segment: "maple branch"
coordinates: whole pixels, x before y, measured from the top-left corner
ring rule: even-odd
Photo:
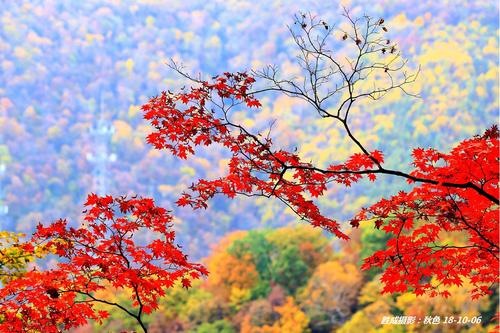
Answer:
[[[407,275],[411,275],[410,274],[405,264],[404,263],[402,254],[401,256],[400,244],[399,246],[400,237],[404,227],[404,225],[406,221],[404,220],[403,220],[400,227],[396,237],[396,250],[397,256],[401,265],[404,269]]]
[[[67,290],[67,292],[74,292],[84,296],[90,297],[91,301],[77,301],[74,303],[85,303],[96,302],[116,307],[128,314],[130,316],[134,318],[139,324],[145,333],[147,333],[147,328],[143,322],[141,317],[141,313],[140,311],[136,314],[130,311],[126,308],[118,303],[108,301],[94,297],[92,294],[78,290]]]
[[[97,302],[112,306],[114,306],[120,309],[126,313],[130,316],[136,318],[137,320],[137,315],[132,312],[131,312],[126,308],[118,303],[114,302],[107,301],[102,299],[99,299],[95,297],[90,293],[79,290],[74,290],[68,289],[70,290],[60,291],[63,292],[73,292],[90,298],[92,302]],[[89,302],[91,301],[77,301],[74,303],[82,303]]]
[[[475,244],[476,245],[462,246],[457,246],[445,244],[443,245],[439,245],[434,243],[434,247],[432,248],[437,248],[439,252],[440,251],[448,249],[479,249],[483,251],[485,251],[492,255],[497,260],[499,259],[498,252],[497,250],[496,252],[489,248],[485,247]]]
[[[370,17],[366,15],[359,19],[352,19],[348,11],[344,8],[344,15],[351,24],[350,31],[336,30],[345,34],[342,38],[346,46],[339,49],[347,54],[344,63],[333,56],[333,51],[329,48],[330,44],[335,45],[335,41],[331,40],[335,30],[325,22],[310,14],[295,15],[295,25],[299,28],[288,27],[291,35],[300,52],[297,58],[300,66],[304,72],[302,83],[297,82],[295,78],[287,79],[279,77],[277,66],[268,66],[261,70],[251,71],[255,76],[269,82],[271,86],[248,93],[256,94],[266,91],[278,91],[292,97],[297,97],[304,100],[313,106],[322,117],[332,117],[346,122],[352,105],[356,100],[367,97],[375,100],[381,98],[392,90],[397,89],[410,96],[418,97],[418,95],[408,91],[406,87],[417,79],[420,69],[410,75],[404,69],[407,63],[396,50],[396,45],[381,36],[388,30],[380,21],[374,22]],[[376,73],[383,73],[391,84],[384,86],[378,86],[374,85],[372,89],[362,88],[355,88],[358,83],[367,79]],[[323,108],[323,103],[343,92],[346,88],[348,97],[337,96],[341,99],[335,115]],[[384,55],[394,55],[379,61],[373,61],[367,57],[375,52]],[[360,31],[358,25],[359,21],[364,21],[365,29]],[[335,84],[335,89],[323,86],[327,84]],[[401,73],[400,78],[393,77],[396,73]],[[346,105],[344,115],[340,114]],[[351,46],[356,45],[354,53]]]
[[[389,200],[384,199],[368,208],[363,208],[350,222],[355,227],[370,215],[378,216],[375,226],[379,229],[391,212],[396,217],[384,225],[384,231],[393,235],[387,249],[378,251],[365,261],[364,267],[389,265],[384,274],[385,281],[401,281],[393,291],[400,291],[415,287],[416,293],[436,292],[429,281],[423,283],[413,276],[435,275],[442,281],[458,284],[455,279],[461,275],[475,280],[474,273],[487,274],[477,282],[472,296],[486,293],[484,287],[496,273],[487,272],[486,266],[496,266],[478,250],[484,250],[484,240],[493,252],[498,246],[490,233],[498,229],[497,223],[492,225],[491,209],[497,208],[500,203],[497,193],[498,170],[491,165],[498,162],[498,129],[495,125],[481,136],[465,140],[447,154],[431,149],[415,148],[412,153],[414,169],[409,172],[384,167],[384,154],[378,150],[370,151],[355,134],[350,125],[350,117],[361,100],[379,100],[394,90],[413,97],[420,97],[406,88],[418,78],[420,67],[414,72],[405,71],[408,61],[402,57],[395,44],[385,37],[387,30],[384,19],[374,20],[367,15],[354,19],[346,8],[344,15],[349,25],[347,29],[338,29],[310,14],[296,15],[294,26],[288,28],[298,49],[299,77],[282,77],[277,66],[273,65],[252,72],[253,77],[244,72],[225,72],[207,81],[192,77],[183,71],[182,66],[172,63],[169,67],[196,85],[187,90],[182,88],[180,93],[164,92],[143,105],[144,116],[156,130],[148,136],[147,141],[158,149],[165,149],[183,159],[196,153],[196,146],[218,144],[228,149],[232,155],[228,163],[229,173],[214,180],[201,179],[190,187],[192,193],[183,193],[177,202],[179,206],[189,205],[195,209],[207,207],[207,201],[217,194],[223,194],[230,198],[238,195],[277,198],[292,210],[299,218],[333,233],[341,239],[349,239],[341,230],[339,223],[323,215],[314,199],[322,196],[332,181],[347,187],[367,176],[370,181],[375,181],[377,175],[382,174],[404,178],[410,183],[420,183],[409,192],[401,191]],[[261,138],[261,132],[254,133],[231,119],[230,112],[240,107],[257,108],[262,106],[256,96],[265,92],[276,92],[305,101],[322,118],[331,118],[341,123],[346,136],[359,151],[340,164],[322,168],[304,160],[297,152],[273,147],[271,137]],[[435,245],[440,232],[462,231],[470,231],[468,242],[479,243],[476,250],[465,251],[465,248]],[[463,199],[469,206],[462,206],[464,212],[446,210],[446,190]],[[458,262],[465,255],[470,255],[472,271],[466,272]],[[254,77],[260,78],[266,86],[253,90]],[[477,210],[472,204],[474,200],[484,209]],[[415,220],[423,221],[423,226],[414,227]],[[414,231],[407,235],[402,233],[404,228]],[[339,40],[335,40],[335,30],[340,34]],[[443,276],[441,270],[452,270]],[[386,285],[385,291],[391,291],[391,287]]]
[[[286,170],[298,169],[314,171],[329,175],[342,174],[356,174],[360,175],[367,174],[384,174],[397,176],[405,178],[414,182],[425,183],[447,187],[456,188],[472,189],[492,202],[496,204],[500,204],[500,199],[486,191],[481,187],[471,182],[458,183],[452,182],[441,182],[437,180],[414,176],[402,171],[384,168],[378,160],[374,158],[352,132],[348,123],[347,117],[355,101],[360,95],[353,96],[353,87],[358,80],[354,80],[357,65],[353,65],[354,69],[349,77],[342,71],[342,67],[339,67],[339,72],[343,73],[342,76],[346,78],[349,89],[349,97],[342,102],[338,109],[337,115],[328,112],[322,108],[317,98],[309,96],[296,84],[291,80],[280,80],[276,79],[277,71],[275,67],[269,66],[267,70],[271,72],[261,71],[259,75],[263,78],[267,77],[275,83],[275,86],[247,93],[249,95],[271,90],[283,92],[288,95],[303,98],[316,107],[317,111],[324,117],[329,117],[334,118],[342,123],[348,136],[364,154],[374,162],[378,169],[366,170],[344,170],[338,171],[322,169],[314,166],[294,165],[288,165],[275,156],[274,152],[270,149],[269,145],[262,142],[259,138],[244,127],[229,120],[228,113],[231,108],[239,103],[226,107],[224,103],[224,98],[221,98],[221,103],[219,104],[212,99],[211,101],[222,111],[226,126],[231,126],[252,139]],[[200,81],[183,71],[181,66],[172,62],[171,68],[184,77],[194,82],[199,83]],[[345,109],[345,117],[340,116],[341,109]],[[292,86],[292,90],[286,88],[283,84],[288,84]],[[413,82],[418,74],[415,74],[411,82]],[[240,148],[240,152],[245,156],[244,152]],[[252,160],[248,155],[247,157],[250,161]],[[398,69],[406,63],[405,61]],[[359,62],[359,55],[356,61]],[[408,80],[403,82],[410,83]],[[331,55],[327,55],[333,59]]]
[[[483,240],[498,251],[500,248],[499,246],[491,241],[487,238],[479,231],[477,227],[474,226],[469,223],[468,222],[464,216],[458,204],[451,194],[449,194],[447,198],[451,199],[452,205],[455,210],[459,212],[460,216],[460,220],[470,229],[472,230]]]
[[[380,174],[384,174],[398,176],[410,180],[414,182],[425,183],[453,188],[472,189],[492,202],[496,204],[500,204],[500,200],[493,195],[487,192],[482,188],[471,182],[460,183],[446,182],[442,182],[432,179],[417,177],[398,170],[387,169],[380,165],[379,165],[378,169],[358,170],[330,170],[312,166],[296,165],[283,165],[288,169],[297,169],[315,171],[323,174],[330,175],[355,174],[357,175]],[[369,158],[380,163],[376,160],[368,152],[367,154]],[[363,147],[364,152],[367,150]]]
[[[352,132],[348,124],[348,117],[354,103],[358,99],[365,97],[377,99],[394,89],[401,89],[404,94],[415,97],[420,97],[406,90],[405,86],[416,81],[420,71],[420,66],[414,74],[407,74],[404,70],[402,82],[396,83],[391,73],[403,70],[407,63],[407,59],[402,59],[399,51],[391,60],[384,62],[376,62],[358,66],[365,56],[371,53],[380,51],[386,53],[386,49],[395,50],[395,45],[382,44],[383,39],[376,37],[379,33],[381,24],[371,23],[370,16],[364,16],[367,29],[361,34],[354,19],[350,15],[345,7],[343,16],[347,18],[351,24],[352,32],[344,31],[346,39],[354,41],[362,41],[361,47],[358,44],[358,55],[349,63],[353,63],[350,75],[345,71],[343,66],[332,56],[333,52],[325,48],[327,40],[331,35],[332,29],[328,28],[326,33],[320,39],[315,39],[313,35],[317,36],[316,29],[324,27],[324,22],[311,15],[296,16],[295,24],[300,26],[300,30],[306,35],[304,39],[289,26],[289,29],[294,41],[301,51],[299,59],[304,64],[305,76],[309,77],[310,88],[301,89],[293,79],[279,79],[276,66],[269,66],[262,70],[252,72],[258,77],[268,81],[272,84],[268,87],[248,93],[257,94],[267,91],[278,91],[292,97],[297,97],[306,101],[314,107],[320,115],[336,119],[341,122],[348,136],[364,154],[370,158],[377,166],[377,170],[362,172],[351,171],[351,173],[360,174],[378,173],[399,176],[415,182],[428,183],[448,187],[472,189],[495,204],[500,204],[499,198],[487,192],[482,188],[471,182],[461,183],[445,182],[413,176],[407,173],[397,170],[385,169],[368,151]],[[328,93],[326,98],[318,98],[318,86],[314,80],[318,74],[318,58],[323,58],[332,62],[337,70],[331,73],[339,73],[342,83],[339,90],[337,83],[333,94]],[[390,87],[376,88],[355,95],[355,87],[356,83],[367,78],[373,71],[383,69],[391,81]],[[322,102],[347,87],[349,96],[340,103],[336,115],[329,112],[322,107]],[[296,168],[313,170],[326,174],[339,174],[335,172],[315,168],[286,166],[291,169]],[[309,58],[310,54],[316,54],[315,64],[311,65]],[[366,70],[371,72],[364,77],[359,74]],[[401,61],[396,67],[391,67],[397,60]],[[344,117],[340,114],[344,108]],[[306,92],[313,91],[312,96]]]
[[[140,325],[143,330],[147,333],[147,329],[142,321],[142,318],[141,318],[144,306],[141,300],[141,299],[140,295],[138,291],[138,287],[136,283],[132,283],[133,288],[137,302],[138,302],[139,306],[138,312],[136,318]]]

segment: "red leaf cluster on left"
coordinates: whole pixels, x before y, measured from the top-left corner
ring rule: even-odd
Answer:
[[[190,287],[190,281],[208,273],[203,266],[189,262],[186,256],[174,242],[175,234],[171,229],[173,218],[169,211],[155,205],[153,199],[100,196],[90,194],[86,203],[87,209],[84,213],[84,221],[79,228],[69,227],[66,220],[59,220],[46,227],[40,224],[25,249],[43,246],[50,249],[60,258],[55,268],[44,270],[33,270],[7,284],[0,291],[0,332],[38,331],[45,332],[58,332],[85,324],[89,319],[102,320],[108,316],[107,312],[94,309],[96,303],[108,304],[126,312],[136,318],[158,307],[158,298],[165,295],[165,289],[171,287],[175,281],[180,281],[186,287]],[[110,299],[100,299],[95,292],[110,287],[122,288],[130,293],[133,304],[131,309]],[[146,230],[155,233],[155,239],[143,244],[136,240],[135,235]]]

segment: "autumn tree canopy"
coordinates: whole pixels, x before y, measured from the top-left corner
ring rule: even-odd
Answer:
[[[90,319],[100,321],[109,315],[109,310],[95,309],[96,304],[108,305],[108,309],[116,309],[135,319],[143,330],[147,331],[143,321],[143,315],[158,309],[158,299],[165,295],[165,290],[173,286],[174,282],[180,281],[185,288],[192,286],[190,281],[208,273],[202,265],[190,263],[185,255],[175,243],[175,232],[171,229],[173,217],[168,210],[154,205],[153,199],[101,196],[90,194],[85,204],[84,221],[79,228],[70,227],[66,220],[59,220],[47,226],[39,225],[32,238],[20,246],[26,253],[35,255],[36,251],[41,248],[56,254],[59,259],[55,267],[48,269],[34,269],[12,280],[0,289],[0,332],[59,332],[83,325]],[[125,292],[133,302],[131,308],[112,299],[99,297],[98,292],[107,289]],[[156,237],[146,244],[137,243],[135,235],[146,230],[153,232]]]
[[[479,135],[462,142],[448,153],[439,152],[431,148],[417,148],[412,151],[411,170],[389,168],[384,165],[384,153],[366,146],[350,126],[350,118],[360,101],[370,100],[374,103],[392,91],[399,90],[409,96],[418,96],[407,89],[417,78],[418,71],[410,71],[395,42],[387,36],[388,29],[383,18],[376,19],[366,16],[354,18],[346,10],[344,16],[346,23],[337,27],[310,14],[298,14],[289,30],[298,50],[298,62],[302,69],[301,77],[287,78],[274,66],[250,72],[223,73],[206,80],[191,76],[177,63],[171,62],[170,66],[193,84],[190,88],[175,92],[165,91],[142,106],[144,117],[154,128],[146,140],[159,150],[166,150],[183,160],[196,153],[195,147],[219,144],[232,154],[227,163],[228,174],[218,179],[201,179],[179,198],[177,205],[206,209],[208,200],[220,193],[232,199],[237,196],[276,198],[293,210],[300,219],[322,228],[345,240],[349,239],[339,222],[321,212],[315,200],[335,184],[346,188],[364,178],[376,183],[379,174],[405,178],[414,188],[408,192],[403,191],[370,207],[362,209],[350,222],[352,227],[374,220],[374,226],[390,236],[384,249],[365,259],[364,269],[376,266],[383,268],[382,281],[385,285],[384,292],[403,292],[410,289],[417,294],[449,296],[449,286],[461,286],[467,279],[474,287],[470,292],[474,298],[490,293],[492,285],[498,284],[498,174],[498,128],[494,126]],[[342,163],[333,163],[325,167],[303,160],[299,152],[283,149],[272,140],[271,129],[261,132],[253,131],[234,120],[236,111],[254,112],[261,107],[260,96],[274,92],[304,100],[310,106],[311,115],[339,122],[359,151]],[[339,54],[334,47],[339,42],[348,44],[349,51]]]

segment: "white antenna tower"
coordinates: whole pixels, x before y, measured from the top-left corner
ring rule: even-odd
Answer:
[[[115,131],[115,129],[111,122],[105,119],[103,114],[102,97],[100,93],[99,98],[98,109],[96,113],[97,122],[90,128],[89,132],[93,140],[93,152],[87,154],[86,158],[93,164],[93,187],[92,191],[100,195],[107,194],[110,184],[110,178],[108,174],[108,166],[110,162],[116,161],[116,155],[109,152],[109,148],[112,137]]]

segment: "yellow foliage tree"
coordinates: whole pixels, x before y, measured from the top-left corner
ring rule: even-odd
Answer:
[[[410,292],[398,295],[380,294],[381,288],[379,281],[379,275],[363,287],[360,294],[358,305],[361,309],[354,314],[336,333],[364,332],[369,333],[393,333],[397,332],[414,333],[453,333],[457,332],[478,333],[490,332],[493,328],[493,324],[488,327],[477,325],[468,326],[461,324],[426,325],[422,324],[404,325],[381,325],[384,316],[396,316],[393,310],[397,311],[398,315],[411,316],[422,319],[426,316],[439,316],[442,322],[447,317],[454,316],[457,320],[459,316],[471,318],[480,315],[480,310],[484,310],[488,303],[487,298],[479,301],[471,301],[466,286],[449,288],[452,296],[446,299],[440,297],[416,296]]]
[[[112,139],[115,142],[122,140],[131,140],[133,136],[133,130],[131,126],[126,122],[122,120],[117,120],[113,122],[114,129],[115,127],[115,132]]]
[[[240,294],[242,290],[250,289],[255,285],[258,280],[259,276],[255,266],[251,260],[251,255],[246,255],[242,258],[237,258],[227,252],[229,245],[236,240],[244,237],[246,233],[233,233],[221,240],[219,245],[208,259],[207,264],[210,274],[207,283],[207,289],[215,295],[227,300],[240,298]]]
[[[284,332],[291,333],[306,333],[311,331],[308,329],[309,319],[305,313],[296,305],[292,297],[287,297],[286,303],[281,306],[277,306],[273,309],[280,317],[271,325],[265,325],[260,327],[252,326],[250,317],[246,316],[242,323],[240,333],[280,333]]]
[[[288,297],[287,302],[283,305],[276,308],[276,312],[280,313],[280,318],[274,325],[273,323],[273,328],[278,328],[279,330],[275,330],[272,332],[281,332],[298,333],[309,332],[308,328],[309,320],[307,316],[295,303],[292,297]]]
[[[21,240],[24,236],[24,234],[4,231],[0,231],[0,282],[4,284],[14,278],[21,276],[26,270],[27,264],[31,262],[36,258],[40,258],[46,255],[50,251],[46,247],[37,247],[28,251],[24,248]]]
[[[352,264],[343,264],[338,261],[331,261],[320,265],[312,275],[303,291],[299,296],[302,306],[312,321],[312,325],[322,330],[336,327],[343,323],[351,314],[352,307],[356,304],[359,291],[362,285],[362,276],[358,268]]]

